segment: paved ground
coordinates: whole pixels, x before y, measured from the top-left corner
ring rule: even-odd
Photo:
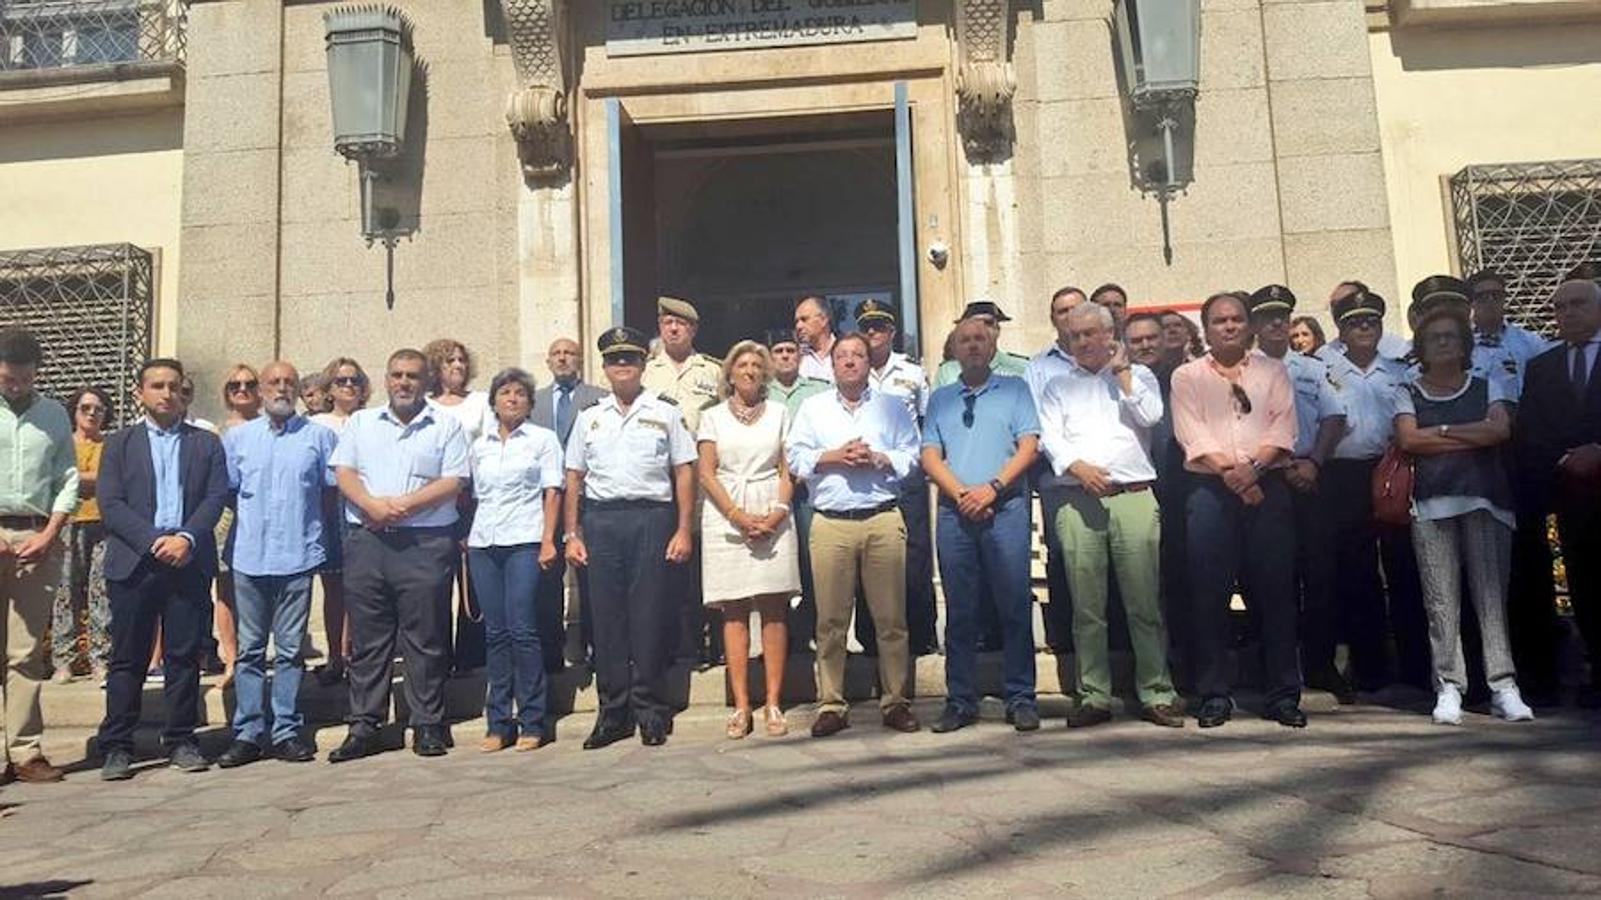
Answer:
[[[1434,892],[1517,895],[1601,892],[1601,716],[1569,711],[1518,727],[1473,714],[1461,729],[1435,728],[1416,712],[1349,706],[1296,733],[1245,716],[1223,729],[1170,731],[1129,721],[1069,734],[1056,719],[1035,735],[1019,736],[995,720],[954,735],[892,735],[879,728],[872,708],[858,708],[854,727],[838,737],[722,740],[719,714],[707,709],[683,719],[668,747],[648,750],[633,742],[592,753],[578,748],[588,717],[569,717],[556,744],[532,754],[481,755],[469,745],[478,723],[458,727],[459,747],[446,759],[426,761],[400,751],[344,766],[266,764],[193,776],[154,768],[130,782],[104,786],[88,768],[53,786],[9,786],[0,791],[0,894],[251,896],[259,894],[381,896],[529,895],[726,896],[769,894],[836,896],[1261,894],[1412,895]],[[82,734],[52,739],[58,762],[82,756]],[[318,735],[325,748],[340,738],[336,727]]]

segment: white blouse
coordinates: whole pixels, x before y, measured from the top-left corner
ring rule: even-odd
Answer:
[[[558,438],[552,430],[525,421],[502,442],[498,427],[489,429],[472,443],[470,454],[474,495],[478,502],[467,545],[478,548],[538,543],[542,541],[545,526],[544,490],[561,487],[563,478],[563,453]]]

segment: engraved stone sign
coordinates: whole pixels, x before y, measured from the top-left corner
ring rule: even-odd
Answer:
[[[903,39],[917,37],[917,0],[608,0],[607,50],[609,57]]]

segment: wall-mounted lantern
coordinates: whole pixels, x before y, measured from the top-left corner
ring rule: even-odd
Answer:
[[[1172,255],[1167,218],[1167,203],[1183,186],[1175,146],[1183,136],[1177,133],[1184,122],[1194,123],[1194,105],[1199,85],[1201,0],[1118,0],[1114,11],[1116,39],[1129,94],[1135,110],[1153,118],[1162,143],[1161,173],[1142,186],[1157,193],[1161,204],[1165,259],[1171,264]]]
[[[376,182],[384,176],[385,166],[403,153],[414,61],[411,23],[398,8],[364,5],[339,7],[325,14],[326,43],[335,151],[359,165],[362,235],[369,245],[382,240],[388,253],[386,303],[393,309],[393,250],[400,233],[398,211],[378,208],[375,193]]]

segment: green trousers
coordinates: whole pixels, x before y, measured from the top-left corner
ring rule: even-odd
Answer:
[[[1166,661],[1167,640],[1159,601],[1160,539],[1160,514],[1154,493],[1148,490],[1098,498],[1074,486],[1056,517],[1056,531],[1062,548],[1073,611],[1073,637],[1079,684],[1079,703],[1100,708],[1110,707],[1112,684],[1109,662],[1107,618],[1108,572],[1115,574],[1126,613],[1131,644],[1135,657],[1136,686],[1140,702],[1147,707],[1169,704],[1176,700]]]

